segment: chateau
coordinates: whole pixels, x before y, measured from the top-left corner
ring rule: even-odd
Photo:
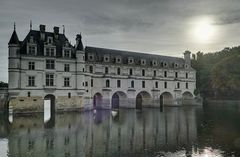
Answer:
[[[9,76],[9,105],[12,106],[14,111],[19,112],[25,111],[36,112],[42,112],[44,107],[44,100],[51,100],[51,107],[54,111],[91,109],[94,108],[115,109],[120,107],[141,109],[143,107],[160,107],[160,105],[177,106],[193,103],[194,97],[194,91],[196,87],[196,72],[191,66],[190,55],[189,51],[184,52],[184,58],[180,58],[142,53],[108,49],[88,46],[84,47],[82,43],[82,37],[80,33],[76,37],[76,43],[73,45],[69,42],[64,32],[61,34],[58,27],[54,27],[52,32],[47,32],[44,24],[40,26],[39,30],[33,30],[31,29],[23,41],[19,41],[15,27],[9,42],[9,68],[8,72]]]

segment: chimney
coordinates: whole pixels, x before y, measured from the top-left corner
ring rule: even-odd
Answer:
[[[52,28],[54,29],[54,34],[59,34],[59,27],[54,26],[56,27]]]
[[[187,51],[184,52],[185,68],[190,68],[191,66],[191,57],[190,59],[191,52],[187,50]]]
[[[45,32],[45,25],[42,25],[42,24],[38,27],[40,28],[40,32],[43,33]]]

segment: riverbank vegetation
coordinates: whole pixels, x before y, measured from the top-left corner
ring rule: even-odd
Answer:
[[[202,97],[206,98],[227,99],[239,99],[240,93],[240,47],[226,48],[218,52],[212,53],[207,53],[205,54],[201,52],[192,55],[192,66],[197,72],[196,78],[197,80],[197,89],[195,93],[196,94],[200,93]]]

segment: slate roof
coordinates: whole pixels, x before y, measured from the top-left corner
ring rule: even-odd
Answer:
[[[22,54],[26,54],[27,52],[27,44],[30,40],[30,37],[33,36],[33,40],[37,45],[37,55],[39,56],[43,56],[44,54],[44,45],[47,41],[48,37],[52,37],[53,39],[53,45],[56,46],[56,57],[62,57],[62,49],[66,42],[69,42],[65,35],[60,33],[58,34],[58,38],[56,38],[54,33],[52,32],[44,32],[45,36],[44,40],[41,40],[40,31],[34,30],[30,30],[28,34],[24,40],[23,41],[21,45],[20,52]],[[75,58],[75,51],[72,51],[72,58]],[[75,48],[69,43],[70,47],[73,49]]]
[[[19,41],[16,31],[14,30],[8,44],[19,44]]]
[[[184,68],[185,60],[182,58],[166,56],[151,54],[147,53],[143,53],[127,51],[118,50],[102,48],[93,47],[87,46],[86,48],[85,46],[86,61],[92,62],[88,59],[88,55],[89,53],[94,54],[94,62],[103,62],[104,55],[106,55],[110,56],[110,62],[115,63],[116,58],[117,56],[121,56],[122,62],[123,64],[127,64],[128,62],[128,58],[131,57],[134,59],[134,64],[137,65],[141,65],[141,59],[146,59],[146,65],[148,66],[152,66],[152,61],[157,61],[157,66],[160,67],[163,65],[161,64],[166,62],[168,65],[168,67],[174,67],[175,62],[176,63],[178,64],[178,68]]]

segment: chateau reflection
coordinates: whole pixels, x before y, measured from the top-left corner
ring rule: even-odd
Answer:
[[[75,113],[64,113],[55,115],[52,121],[47,124],[44,124],[42,115],[37,115],[29,117],[14,117],[14,120],[12,124],[3,124],[3,126],[1,121],[0,135],[8,139],[9,154],[13,154],[17,157],[33,157],[50,157],[72,157],[79,156],[86,157],[129,156],[145,156],[144,153],[148,153],[155,152],[160,150],[165,151],[175,151],[179,148],[186,147],[186,152],[191,157],[191,147],[197,138],[197,132],[195,108],[165,108],[165,112],[161,112],[157,109],[144,109],[140,112],[133,110],[120,110],[118,115],[113,117],[109,111],[105,111],[103,110],[95,112]]]

